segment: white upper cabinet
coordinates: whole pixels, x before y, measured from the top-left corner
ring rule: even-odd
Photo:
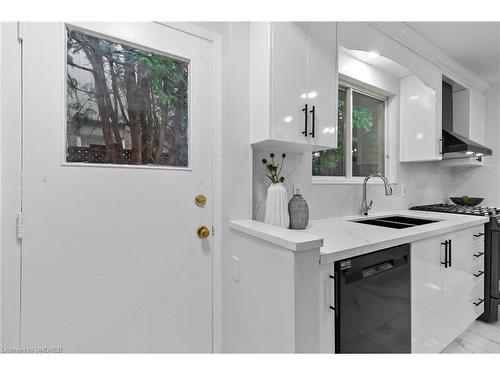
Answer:
[[[311,117],[311,120],[315,119],[315,132],[314,137],[308,138],[310,142],[315,145],[333,148],[337,147],[337,103],[338,99],[337,80],[337,49],[336,24],[329,22],[312,22],[308,24],[308,48],[307,101]],[[309,132],[311,136],[312,127]]]
[[[308,150],[335,148],[337,139],[337,59],[336,26],[334,22],[315,22],[311,23],[297,22],[275,22],[271,23],[251,23],[250,30],[250,138],[252,144],[280,144],[283,150]]]
[[[269,104],[271,108],[270,138],[280,140],[303,143],[306,138],[302,131],[304,131],[305,115],[302,111],[307,101],[305,97],[307,88],[307,24],[298,22],[276,22],[271,25],[272,48],[271,52],[271,74],[270,78],[271,100]]]
[[[400,162],[416,161],[441,160],[441,149],[442,145],[441,124],[437,116],[437,112],[439,107],[436,90],[426,85],[416,75],[411,75],[400,80]]]
[[[455,132],[468,138],[478,143],[483,144],[485,140],[485,98],[483,94],[472,88],[465,88],[465,89],[458,91],[453,94],[453,128]]]
[[[399,161],[403,162],[412,161],[419,161],[440,160],[441,117],[442,73],[436,66],[425,58],[411,50],[369,24],[361,22],[338,23],[339,46],[354,51],[362,51],[367,52],[373,56],[380,56],[404,69],[392,69],[400,84],[396,95],[400,95],[399,104],[400,156]],[[376,58],[372,56],[373,64],[376,64]],[[368,72],[360,71],[359,76]],[[407,74],[403,75],[405,70]]]

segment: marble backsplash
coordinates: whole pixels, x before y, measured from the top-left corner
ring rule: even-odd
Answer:
[[[270,182],[266,176],[267,171],[262,162],[263,158],[269,159],[269,152],[259,150],[253,152],[252,181],[252,215],[254,220],[262,221],[264,220],[267,190]],[[281,175],[285,177],[285,186],[287,190],[289,199],[293,196],[293,183],[297,184],[307,179],[308,173],[304,167],[306,163],[305,159],[307,154],[291,153],[286,153]],[[281,154],[285,152],[276,149],[273,154],[277,155],[277,159],[281,161]]]
[[[374,203],[371,212],[380,212],[392,210],[405,209],[414,205],[447,202],[448,192],[453,190],[456,183],[452,169],[435,162],[425,162],[421,163],[399,163],[397,183],[393,185],[394,194],[388,197],[384,195],[383,186],[376,184],[368,186],[368,199],[372,199]],[[293,184],[301,184],[303,195],[309,205],[311,219],[356,215],[360,209],[362,197],[362,184],[312,184],[311,172],[312,168],[310,154],[287,153],[282,175],[285,176],[285,183],[290,199],[293,193]],[[252,205],[253,219],[263,221],[265,210],[266,191],[270,183],[265,176],[265,169],[261,161],[263,157],[268,159],[269,151],[253,151],[253,200]],[[403,197],[401,185],[406,185],[407,194]],[[278,150],[272,150],[277,156],[282,153]]]

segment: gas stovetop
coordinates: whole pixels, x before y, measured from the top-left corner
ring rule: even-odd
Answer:
[[[471,215],[480,216],[495,216],[500,214],[500,209],[493,207],[477,207],[463,206],[451,204],[433,204],[429,205],[424,205],[411,207],[410,210],[427,211],[448,213],[457,214]]]

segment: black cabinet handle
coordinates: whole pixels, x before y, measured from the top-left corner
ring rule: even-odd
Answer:
[[[485,252],[478,252],[477,254],[473,254],[473,256],[477,258],[485,254],[483,253]]]
[[[484,271],[480,271],[476,274],[473,274],[473,276],[477,278],[484,274]]]
[[[336,306],[331,306],[330,304],[329,308],[335,312],[335,317],[338,317],[338,311],[337,307],[339,306],[339,293],[337,281],[338,279],[338,272],[334,272],[334,275],[329,275],[329,278],[334,280],[334,305]]]
[[[335,281],[335,277],[333,275],[329,275],[329,278]],[[335,307],[330,305],[329,308],[334,311],[335,311]],[[335,293],[335,285],[334,287],[334,295]]]
[[[472,303],[476,306],[478,306],[485,301],[483,300],[485,299],[481,299],[481,298],[477,301],[479,302],[474,302]]]
[[[313,139],[315,136],[315,107],[313,104],[312,109],[310,112],[312,115],[312,132],[308,134],[311,135]]]
[[[445,246],[445,258],[444,262],[440,262],[445,266],[446,269],[448,266],[448,240],[445,241],[440,244]]]
[[[452,257],[452,240],[450,240],[452,239],[448,240],[448,249],[449,253],[448,258],[448,264],[450,268],[452,265],[451,261]]]
[[[477,238],[485,235],[483,234],[485,233],[479,233],[477,234],[473,234],[473,236]]]
[[[308,135],[308,104],[305,104],[305,107],[301,110],[305,113],[304,120],[305,122],[304,131],[302,131],[302,133],[306,138]]]

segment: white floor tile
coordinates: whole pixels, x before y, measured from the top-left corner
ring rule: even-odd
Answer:
[[[491,323],[488,323],[480,321],[475,321],[465,332],[445,349],[442,353],[500,353],[500,321]]]

